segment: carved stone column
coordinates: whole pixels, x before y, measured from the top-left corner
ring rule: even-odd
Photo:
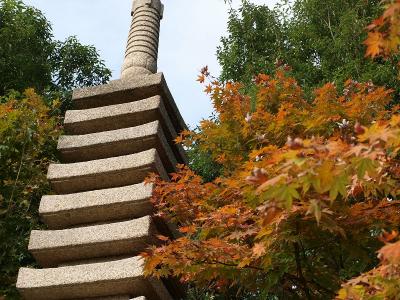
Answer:
[[[160,24],[163,14],[163,5],[160,0],[136,0],[133,2],[132,13],[132,21],[128,39],[124,62],[122,67],[121,80],[135,76],[146,75],[152,74],[157,72],[157,62]]]

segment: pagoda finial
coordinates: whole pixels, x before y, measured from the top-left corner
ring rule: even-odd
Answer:
[[[121,78],[124,79],[136,76],[152,74],[157,72],[157,64],[160,22],[163,16],[163,9],[164,7],[160,0],[134,0],[132,8],[132,21],[128,39],[126,52],[121,74]]]

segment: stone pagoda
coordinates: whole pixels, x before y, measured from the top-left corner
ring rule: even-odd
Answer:
[[[143,259],[138,255],[149,246],[158,242],[156,234],[172,235],[173,230],[161,221],[152,217],[153,208],[150,201],[153,186],[142,183],[149,172],[157,172],[163,179],[168,179],[168,173],[173,172],[177,163],[186,163],[184,150],[173,142],[178,133],[186,128],[161,72],[156,74],[160,23],[163,13],[163,6],[159,0],[135,0],[132,9],[132,21],[121,78],[104,85],[74,90],[73,95],[74,109],[65,113],[65,135],[60,137],[58,145],[63,163],[50,164],[47,177],[55,194],[42,197],[39,211],[42,221],[48,226],[47,230],[32,230],[28,247],[41,268],[21,268],[18,276],[17,287],[24,300],[74,299],[111,300],[167,300],[180,298],[179,288],[172,281],[164,281],[143,277]]]

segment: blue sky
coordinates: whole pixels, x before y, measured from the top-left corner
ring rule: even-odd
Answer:
[[[161,30],[158,69],[165,74],[168,84],[180,110],[187,124],[192,128],[198,124],[201,119],[206,118],[211,114],[212,108],[209,99],[203,92],[203,88],[195,81],[200,70],[203,66],[208,65],[212,74],[218,76],[220,69],[217,62],[215,53],[221,37],[226,34],[227,14],[229,7],[223,0],[164,0],[165,8],[164,18],[161,24]],[[82,43],[93,45],[100,51],[101,56],[113,73],[113,79],[119,78],[130,22],[130,11],[132,0],[23,0],[26,4],[34,6],[41,10],[52,24],[55,38],[62,40],[71,35],[76,35]],[[254,3],[273,6],[278,0],[253,0]],[[240,0],[233,0],[233,7],[239,7]]]

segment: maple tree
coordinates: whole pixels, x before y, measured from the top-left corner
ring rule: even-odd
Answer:
[[[373,58],[378,56],[382,56],[389,59],[393,54],[397,54],[399,52],[400,36],[400,0],[393,0],[391,1],[384,1],[385,12],[368,26],[368,36],[364,43],[365,43],[367,47],[366,56]]]
[[[252,292],[257,297],[299,298],[376,299],[397,299],[400,291],[399,281],[400,277],[399,262],[400,242],[389,243],[396,239],[399,222],[400,136],[400,118],[397,105],[388,111],[393,91],[373,84],[346,80],[342,92],[331,82],[316,90],[313,102],[306,101],[302,90],[294,79],[287,76],[288,67],[284,66],[272,76],[261,74],[255,77],[256,92],[251,96],[244,94],[241,83],[222,83],[211,77],[207,69],[203,69],[198,81],[203,83],[207,80],[205,91],[212,99],[218,118],[203,121],[198,132],[183,132],[177,141],[189,147],[194,144],[222,165],[222,175],[212,182],[203,183],[202,178],[185,166],[179,166],[178,173],[172,174],[171,182],[165,182],[155,175],[147,179],[156,185],[153,201],[159,210],[159,215],[179,224],[179,231],[184,235],[175,240],[160,236],[166,243],[145,253],[147,274],[158,276],[178,276],[183,281],[194,281],[198,284],[226,291],[228,287],[237,286]],[[366,55],[372,56],[368,36]],[[338,293],[338,289],[343,280],[348,280]],[[388,7],[383,16],[394,11]],[[382,48],[378,54],[384,55],[388,53]],[[380,265],[375,254],[379,250]],[[368,30],[378,30],[373,25]],[[388,235],[385,230],[394,230]],[[388,243],[380,249],[382,242]]]
[[[315,100],[311,103],[307,102],[301,89],[295,80],[287,76],[281,67],[273,77],[261,74],[253,78],[257,88],[256,98],[243,94],[239,83],[221,83],[210,76],[205,68],[198,80],[205,83],[218,115],[218,119],[202,121],[200,132],[183,132],[177,141],[189,146],[195,141],[223,166],[222,175],[212,182],[206,183],[186,166],[179,166],[179,171],[172,175],[171,182],[165,182],[154,176],[148,180],[156,185],[153,201],[159,210],[159,215],[177,223],[183,236],[175,240],[164,239],[167,243],[159,248],[154,247],[146,256],[148,274],[159,276],[171,275],[220,289],[236,284],[248,290],[263,291],[264,296],[319,298],[334,297],[341,282],[373,267],[378,262],[374,252],[379,249],[380,242],[377,238],[383,229],[395,229],[399,222],[399,201],[395,200],[399,194],[400,166],[397,159],[400,143],[400,117],[386,108],[391,99],[391,90],[365,83],[348,80],[343,91],[339,92],[334,84],[330,83],[315,91]]]
[[[349,299],[353,300],[370,299],[400,299],[400,271],[399,267],[400,259],[400,243],[398,231],[394,230],[390,232],[384,231],[380,239],[386,244],[378,252],[378,257],[380,260],[380,264],[371,270],[362,274],[359,276],[344,283],[342,288],[339,292],[337,299]],[[382,16],[374,21],[368,28],[369,32],[368,37],[364,43],[367,45],[367,49],[366,56],[373,58],[379,56],[385,59],[391,59],[393,54],[399,53],[400,35],[400,1],[396,0],[394,1],[385,1],[385,7],[386,9]],[[396,162],[392,167],[397,168]]]
[[[176,141],[189,147],[195,144],[221,165],[221,176],[211,182],[204,183],[202,179],[186,166],[180,165],[167,183],[154,174],[146,180],[156,185],[152,200],[158,209],[158,215],[176,223],[182,235],[175,240],[162,236],[158,237],[165,243],[142,254],[146,259],[146,274],[160,277],[176,276],[185,282],[191,282],[228,293],[235,286],[258,299],[287,299],[292,298],[317,299],[398,299],[400,292],[400,243],[397,231],[400,220],[399,182],[400,178],[400,118],[398,105],[388,109],[394,91],[373,84],[347,80],[342,91],[332,82],[314,91],[315,96],[312,102],[307,101],[299,84],[287,74],[290,69],[282,65],[272,77],[261,73],[253,78],[256,92],[248,96],[240,83],[229,82],[222,83],[211,76],[205,67],[197,80],[205,85],[205,92],[210,95],[217,117],[202,122],[198,132],[184,131]],[[397,14],[397,1],[391,3],[384,14]],[[393,22],[386,27],[389,33],[397,24]],[[383,47],[376,55],[389,55]],[[370,34],[365,44],[370,47],[372,38]],[[369,47],[366,56],[373,56]],[[378,30],[373,25],[368,30]]]
[[[381,262],[380,266],[368,272],[348,281],[339,292],[337,299],[351,299],[355,300],[368,299],[399,299],[400,283],[400,271],[399,267],[400,259],[400,241],[394,241],[398,236],[398,232],[393,231],[389,233],[384,232],[382,239],[387,244],[378,251]]]

